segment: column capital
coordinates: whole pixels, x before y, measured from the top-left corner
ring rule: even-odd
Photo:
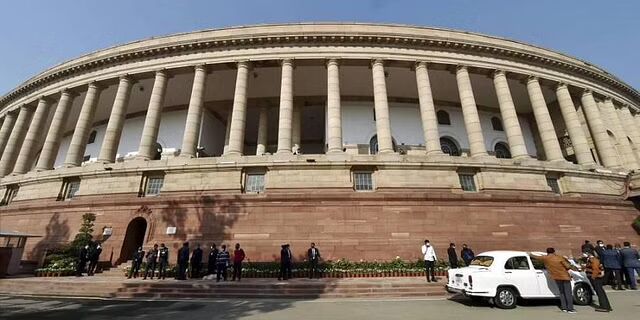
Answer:
[[[88,88],[91,89],[91,88],[99,90],[102,89],[104,89],[104,85],[101,84],[97,81],[93,81],[88,83]]]
[[[72,98],[79,96],[79,93],[72,89],[68,88],[65,88],[60,91],[61,96],[64,95],[68,96],[69,97],[74,97]]]
[[[538,76],[532,75],[528,75],[527,79],[527,83],[535,81],[536,82],[540,81],[539,80]]]
[[[428,63],[425,61],[415,61],[413,68],[415,69],[420,68],[428,68],[429,63]]]
[[[558,90],[564,88],[568,89],[568,85],[566,83],[562,82],[558,82],[555,89]]]
[[[384,66],[384,60],[382,59],[372,59],[371,62],[371,66],[372,68],[375,64],[376,65]]]
[[[506,78],[507,72],[501,69],[495,69],[492,74],[493,74],[493,77],[500,75],[504,75]]]
[[[136,81],[130,74],[123,74],[118,77],[120,83],[121,82],[126,82],[132,84],[133,84],[137,83],[137,79]]]
[[[285,58],[287,59],[282,59],[279,61],[281,66],[284,65],[290,65],[295,68],[294,59],[290,58]]]
[[[328,58],[327,57],[325,66],[333,65],[338,66],[340,65],[339,59],[335,58]]]
[[[240,61],[236,61],[237,68],[244,68],[249,69],[251,68],[251,64],[249,60],[238,60]]]
[[[165,68],[161,68],[159,69],[154,70],[154,73],[156,77],[158,76],[162,76],[169,79],[170,75],[167,69]]]
[[[464,70],[468,72],[468,67],[465,65],[464,65],[459,64],[455,66],[455,71],[458,72],[462,70]]]
[[[41,95],[38,97],[38,101],[43,101],[47,103],[52,103],[53,99],[51,97],[43,95]]]
[[[593,93],[593,91],[591,89],[587,88],[582,88],[582,93],[583,97],[585,95],[592,95]]]

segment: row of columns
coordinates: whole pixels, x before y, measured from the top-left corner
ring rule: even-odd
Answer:
[[[43,142],[42,133],[51,108],[51,101],[44,97],[39,100],[35,110],[26,105],[4,117],[0,131],[0,177],[12,172],[20,174],[28,171],[35,153],[42,145],[42,151],[36,166],[37,170],[52,170],[75,94],[63,89],[52,120]],[[583,90],[581,102],[593,140],[603,165],[609,167],[639,168],[640,152],[625,137],[630,136],[637,144],[640,140],[639,117],[634,117],[627,108],[616,109],[611,99],[606,99],[599,108],[590,90]],[[285,58],[282,63],[277,145],[277,154],[290,154],[293,146],[300,144],[300,108],[294,107],[294,60]],[[242,155],[246,123],[248,78],[251,65],[247,60],[237,63],[237,70],[233,104],[228,120],[225,140],[224,155]],[[458,66],[455,71],[457,86],[472,157],[488,156],[468,69],[464,66]],[[505,72],[497,69],[492,75],[504,128],[513,159],[526,158],[528,154]],[[525,81],[546,161],[565,161],[538,78],[530,77]],[[98,159],[105,163],[114,163],[125,120],[129,99],[134,81],[129,75],[120,78]],[[427,155],[441,154],[438,127],[427,62],[417,62],[415,68],[421,120]],[[138,150],[137,158],[149,160],[154,154],[169,76],[166,70],[157,70]],[[194,79],[188,109],[181,151],[182,157],[196,157],[202,117],[207,74],[207,66],[199,65],[194,68]],[[82,161],[102,88],[98,83],[89,83],[64,163],[68,167],[79,166]],[[339,60],[330,58],[327,62],[327,153],[343,153],[340,89]],[[371,64],[376,127],[379,153],[393,153],[384,61],[376,58]],[[558,102],[578,163],[585,165],[595,165],[585,132],[582,127],[567,85],[561,83],[555,88]],[[265,154],[267,145],[267,109],[263,106],[260,110],[256,155]],[[605,128],[601,113],[609,119],[616,138],[614,145]]]

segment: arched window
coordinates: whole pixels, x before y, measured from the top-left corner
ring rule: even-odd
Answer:
[[[440,140],[441,148],[442,152],[451,156],[460,156],[460,151],[455,140],[452,139],[448,137],[441,137]]]
[[[97,132],[96,130],[92,130],[90,134],[88,139],[88,143],[86,144],[91,144],[95,142],[96,138]]]
[[[437,120],[438,124],[445,125],[451,125],[450,117],[448,113],[447,112],[443,110],[439,110],[437,113]]]
[[[370,140],[369,147],[370,145],[370,154],[377,154],[379,150],[377,135],[374,135]],[[392,146],[395,153],[397,150],[397,148],[395,140],[392,137]]]
[[[501,119],[497,117],[492,117],[491,120],[493,130],[498,131],[504,131]]]
[[[495,144],[494,150],[496,158],[501,158],[506,159],[511,158],[511,156],[509,148],[507,144],[503,142],[499,142]]]

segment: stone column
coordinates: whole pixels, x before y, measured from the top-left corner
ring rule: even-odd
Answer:
[[[328,153],[334,153],[343,152],[342,128],[341,115],[340,79],[339,64],[337,59],[330,59],[327,63],[327,133]]]
[[[23,142],[33,114],[33,110],[24,104],[20,109],[15,125],[10,135],[0,161],[0,177],[3,177],[12,171],[19,151]]]
[[[618,160],[617,153],[610,141],[607,133],[601,118],[600,112],[591,91],[589,90],[584,90],[581,99],[582,106],[596,147],[600,160],[605,167],[619,167],[620,165]]]
[[[292,117],[293,117],[292,122],[292,145],[296,145],[301,146],[301,109],[304,107],[301,105],[294,106],[296,105],[294,105]]]
[[[223,154],[226,154],[227,150],[228,150],[230,133],[230,128],[232,120],[232,110],[229,110],[227,118],[227,120],[225,128],[225,136],[224,143]]]
[[[155,145],[157,141],[161,116],[168,80],[168,75],[166,70],[160,70],[155,73],[155,78],[153,87],[148,107],[138,152],[136,158],[146,160],[150,160],[153,158]]]
[[[44,136],[43,132],[45,124],[49,114],[51,103],[48,99],[43,97],[39,101],[37,106],[30,126],[25,137],[13,171],[13,173],[22,174],[29,171],[34,162],[35,153],[41,146]]]
[[[5,148],[10,135],[14,126],[16,118],[16,114],[14,113],[6,113],[4,120],[0,129],[0,156],[1,156]]]
[[[456,69],[456,77],[460,100],[462,108],[464,121],[468,137],[470,148],[471,157],[483,156],[487,156],[487,152],[476,104],[467,67],[463,66],[458,66]]]
[[[525,158],[529,158],[515,107],[510,90],[505,72],[501,70],[496,70],[493,75],[493,80],[495,88],[505,132],[506,133],[511,155],[513,159]]]
[[[530,77],[527,81],[527,89],[537,126],[547,161],[564,161],[564,159],[556,133],[555,129],[553,125],[543,93],[537,77]]]
[[[225,155],[242,155],[244,146],[244,141],[246,122],[247,89],[249,71],[250,65],[248,61],[242,61],[237,63],[237,76],[236,80],[231,124],[229,138],[229,145]]]
[[[52,120],[47,133],[45,140],[36,168],[37,171],[52,170],[57,156],[67,120],[74,99],[76,95],[68,90],[64,90],[61,94],[60,100],[59,100]]]
[[[133,80],[127,76],[122,76],[119,80],[119,84],[105,133],[98,159],[99,162],[108,163],[112,163],[116,161],[116,156],[121,137],[127,111]]]
[[[637,157],[637,161],[640,161],[640,130],[636,124],[632,115],[628,107],[623,107],[618,110],[618,115],[622,125],[628,134],[629,133],[633,142],[632,149],[634,149]]]
[[[259,115],[258,127],[257,140],[256,155],[263,155],[266,153],[266,149],[268,140],[267,129],[268,131],[268,109],[265,107],[261,107]]]
[[[621,157],[624,163],[624,166],[628,169],[634,169],[638,168],[638,164],[636,162],[635,156],[628,139],[627,138],[627,134],[620,122],[617,115],[616,109],[611,98],[607,98],[602,105],[605,112],[604,114],[608,114],[607,118],[609,119],[610,127],[614,133],[616,139],[620,147]]]
[[[196,157],[197,153],[197,146],[199,139],[200,130],[203,114],[204,107],[203,107],[207,73],[206,66],[202,65],[195,66],[194,78],[187,116],[181,151],[181,156],[191,158]]]
[[[279,117],[278,132],[278,139],[277,154],[289,154],[293,151],[291,150],[292,142],[291,144],[292,126],[293,100],[293,61],[289,59],[282,60],[281,90],[280,95]]]
[[[436,113],[433,98],[428,71],[428,67],[426,62],[418,62],[415,67],[416,78],[418,93],[420,112],[424,139],[426,150],[427,155],[436,154],[440,155],[442,154]]]
[[[79,115],[64,163],[65,166],[70,167],[79,166],[82,162],[87,143],[92,126],[100,95],[102,89],[93,81],[89,86]]]
[[[579,164],[584,165],[595,165],[588,142],[581,124],[574,104],[567,86],[566,84],[560,83],[556,89],[556,94],[560,108],[573,148],[574,153]]]
[[[384,64],[383,60],[377,59],[372,62],[373,91],[374,89],[374,102],[378,148],[378,153],[394,153],[390,124],[388,101],[384,68]]]

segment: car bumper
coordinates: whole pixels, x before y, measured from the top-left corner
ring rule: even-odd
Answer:
[[[462,294],[466,296],[475,296],[486,297],[490,297],[494,296],[489,292],[483,291],[472,291],[465,289],[454,287],[449,285],[445,285],[445,288],[448,292],[453,293],[457,293]]]

